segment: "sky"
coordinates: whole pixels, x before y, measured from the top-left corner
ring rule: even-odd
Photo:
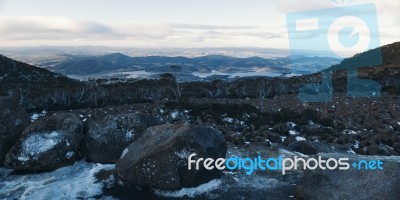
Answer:
[[[286,18],[290,13],[371,3],[376,3],[380,37],[380,43],[384,45],[398,41],[400,33],[400,1],[390,0],[373,1],[369,0],[112,0],[0,0],[0,47],[53,46],[71,46],[94,45],[155,48],[172,47],[192,48],[211,47],[253,47],[286,49],[290,48]]]

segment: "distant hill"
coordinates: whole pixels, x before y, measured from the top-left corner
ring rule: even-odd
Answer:
[[[342,70],[357,66],[361,72],[368,70],[372,70],[376,73],[381,70],[389,68],[400,68],[400,41],[392,44],[387,45],[361,53],[357,54],[350,58],[345,59],[340,63],[329,68],[326,70]],[[375,59],[377,58],[383,58],[381,59]]]
[[[298,73],[303,74],[315,72],[326,68],[341,61],[337,59],[326,57],[297,57],[292,59],[288,57],[284,58],[269,59],[258,57],[240,58],[218,55],[214,55],[191,58],[183,57],[150,56],[144,57],[132,57],[119,53],[114,53],[100,56],[82,56],[68,55],[62,62],[54,63],[50,66],[42,66],[53,71],[65,74],[94,74],[112,71],[125,70],[135,71],[142,70],[150,72],[169,72],[172,65],[179,66],[179,70],[184,73],[201,72],[210,72],[214,70],[221,72],[245,72],[262,70],[280,73]]]
[[[0,54],[0,85],[4,86],[8,85],[23,84],[38,84],[59,83],[63,83],[74,82],[67,77],[47,70],[42,68],[37,67],[21,62],[8,58]]]

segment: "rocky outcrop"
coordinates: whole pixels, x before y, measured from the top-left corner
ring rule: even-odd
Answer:
[[[192,159],[201,158],[211,158],[216,159],[221,158],[225,158],[227,149],[225,140],[221,132],[216,129],[202,126],[192,125],[174,125],[168,124],[149,128],[144,133],[139,139],[131,144],[124,152],[121,158],[116,165],[116,170],[119,177],[133,185],[147,187],[170,190],[173,189],[178,189],[182,187],[194,187],[219,177],[221,172],[215,169],[211,170],[207,170],[202,167],[198,170],[194,170],[194,164],[192,170],[188,170],[188,156],[195,152],[196,156]]]
[[[3,166],[5,156],[7,152],[8,152],[18,139],[23,130],[28,126],[30,122],[30,118],[24,110],[21,110],[16,100],[11,97],[0,97],[0,166]]]
[[[6,167],[18,170],[36,171],[51,170],[71,164],[75,162],[79,155],[79,147],[83,138],[82,123],[76,115],[72,114],[59,114],[46,118],[42,118],[25,129],[20,138],[6,155],[4,163]]]
[[[84,139],[82,146],[82,154],[90,161],[102,163],[115,163],[120,157],[124,149],[141,135],[146,128],[151,126],[158,125],[160,122],[148,115],[133,113],[131,114],[109,115],[98,121],[93,122],[89,126],[89,130]]]

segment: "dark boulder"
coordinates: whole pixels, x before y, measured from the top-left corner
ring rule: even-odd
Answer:
[[[393,126],[392,126],[388,124],[384,124],[380,125],[380,126],[376,128],[376,132],[378,133],[385,134],[390,135],[388,134],[393,134],[395,132]]]
[[[317,124],[308,124],[310,125],[305,125],[301,131],[301,134],[308,135],[321,135],[323,132],[323,127],[321,125]]]
[[[184,187],[194,187],[211,180],[220,177],[221,171],[214,168],[213,170],[207,170],[201,166],[199,170],[194,169],[195,165],[192,165],[192,169],[188,171],[188,156],[193,153],[197,154],[192,159],[203,158],[211,158],[216,159],[226,157],[227,146],[224,137],[219,130],[209,127],[193,125],[175,125],[167,124],[159,126],[148,128],[138,140],[134,142],[126,149],[116,165],[116,172],[121,179],[133,185],[147,187],[170,190],[177,189]]]
[[[240,133],[231,131],[229,131],[226,136],[226,139],[230,142],[231,142],[236,145],[240,146],[245,144],[246,140],[244,136]]]
[[[30,119],[26,112],[20,108],[18,104],[14,98],[10,97],[0,97],[0,167],[3,166],[4,160],[6,154],[11,148],[19,138],[24,129],[29,125]]]
[[[295,129],[294,128],[293,124],[289,123],[280,123],[276,125],[272,128],[272,132],[275,132],[281,135],[287,135],[291,134],[288,132]]]
[[[120,157],[124,149],[141,135],[144,130],[149,127],[160,124],[157,120],[146,114],[130,113],[132,114],[109,115],[100,120],[93,122],[89,125],[89,130],[84,139],[82,146],[82,154],[90,161],[102,163],[115,163]]]
[[[280,135],[279,134],[267,131],[265,131],[264,134],[265,134],[267,139],[273,143],[281,143],[282,141],[282,139]]]
[[[5,160],[5,166],[16,170],[39,171],[52,170],[58,168],[74,163],[78,157],[80,144],[83,138],[82,123],[76,115],[72,114],[59,114],[49,117],[40,119],[26,128],[19,139],[7,154]]]

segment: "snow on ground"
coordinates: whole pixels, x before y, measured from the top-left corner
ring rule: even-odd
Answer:
[[[304,137],[298,136],[296,137],[296,141],[306,141],[306,139]]]
[[[58,169],[54,171],[45,173],[21,175],[9,174],[12,171],[0,168],[0,177],[4,177],[0,184],[0,199],[55,199],[75,199],[79,198],[83,199],[94,198],[94,196],[102,194],[103,183],[97,181],[95,177],[96,173],[102,170],[111,170],[115,168],[115,165],[108,165],[89,163],[80,160],[73,165]]]
[[[182,151],[176,152],[174,153],[176,156],[182,159],[187,159],[191,153],[189,153],[191,152],[185,149],[180,150]]]
[[[357,135],[356,134],[358,133],[354,131],[349,129],[345,129],[344,131],[343,129],[343,134]]]
[[[56,145],[62,141],[61,133],[54,131],[53,132],[45,133],[36,133],[32,134],[26,138],[22,144],[22,148],[21,155],[19,155],[18,160],[22,161],[26,161],[30,159],[30,158],[37,159],[39,155],[55,147]]]
[[[230,123],[233,123],[234,119],[229,117],[225,117],[222,121]]]
[[[125,135],[125,137],[127,141],[131,141],[134,137],[134,133],[131,131],[127,131]]]
[[[206,78],[210,76],[216,76],[214,75],[225,76],[229,76],[228,78],[245,77],[261,76],[272,77],[277,77],[282,75],[281,73],[277,73],[268,71],[263,71],[245,72],[227,73],[221,72],[214,70],[210,71],[212,72],[205,72],[207,73],[199,72],[193,72],[192,75],[202,78]],[[291,73],[291,74],[286,75],[286,77],[290,77],[298,75],[298,74]]]
[[[123,152],[120,157],[121,158],[123,158],[128,152],[129,151],[128,148],[125,148],[123,151]]]
[[[43,110],[42,113],[39,114],[37,113],[32,114],[31,118],[31,122],[37,121],[36,120],[40,117],[42,117],[46,115],[47,113],[47,111],[45,110]]]
[[[293,130],[289,130],[289,134],[292,135],[297,135],[298,133],[297,132]]]
[[[171,113],[171,117],[174,119],[177,119],[180,114],[179,111],[175,111]]]
[[[177,191],[169,191],[155,190],[155,193],[158,195],[166,197],[175,197],[173,198],[183,197],[187,196],[192,198],[198,195],[206,193],[214,190],[218,188],[221,184],[221,180],[217,179],[216,179],[209,182],[193,188],[183,188]]]
[[[31,120],[32,122],[37,120],[38,119],[40,115],[36,113],[31,116]]]
[[[289,125],[293,128],[295,128],[297,125],[293,122],[288,122]]]

